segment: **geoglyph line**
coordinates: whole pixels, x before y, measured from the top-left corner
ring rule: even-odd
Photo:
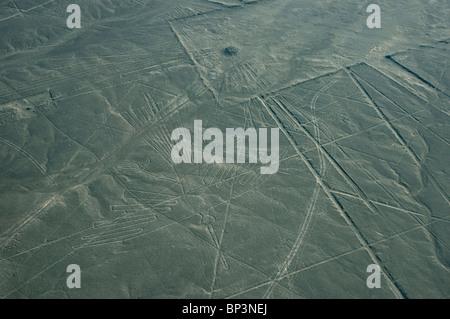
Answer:
[[[346,212],[336,198],[331,192],[328,186],[324,182],[320,175],[301,151],[294,140],[286,130],[274,112],[265,102],[262,98],[258,97],[258,99],[272,118],[277,124],[295,150],[322,188],[336,209],[344,219],[358,240],[375,264],[382,265],[381,261],[371,249],[367,241]],[[398,283],[393,279],[391,274],[385,266],[383,266],[384,269],[383,274],[385,277],[391,290],[397,298],[402,299],[407,297],[406,295],[398,285]],[[303,132],[305,129],[296,121]],[[329,159],[332,164],[333,162]]]

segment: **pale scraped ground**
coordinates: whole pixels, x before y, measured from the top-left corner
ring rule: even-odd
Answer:
[[[449,166],[450,44],[450,1],[377,1],[382,10],[382,29],[372,30],[366,27],[366,3],[354,0],[322,1],[285,0],[271,1],[205,0],[77,1],[82,10],[82,29],[66,28],[66,6],[73,1],[19,0],[0,2],[0,296],[6,298],[335,298],[450,298]],[[280,127],[280,172],[271,176],[260,176],[259,165],[172,165],[170,134],[175,127],[192,128],[195,119],[203,120],[204,127]],[[382,289],[366,288],[367,266],[375,262],[383,268]],[[81,265],[82,289],[66,288],[68,264]],[[237,55],[224,55],[223,48],[237,47]]]

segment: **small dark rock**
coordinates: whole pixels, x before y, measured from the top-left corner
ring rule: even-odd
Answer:
[[[228,56],[232,56],[238,54],[238,50],[237,48],[233,46],[228,46],[230,47],[227,47],[223,49],[223,53]]]

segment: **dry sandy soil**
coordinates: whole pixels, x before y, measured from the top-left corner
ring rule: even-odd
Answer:
[[[368,3],[354,0],[312,1],[301,0],[253,1],[223,0],[140,0],[76,1],[81,8],[81,29],[69,29],[66,25],[68,1],[38,0],[1,0],[0,9],[0,297],[7,298],[450,298],[449,166],[450,150],[450,2],[446,0],[380,0],[382,29],[369,29],[366,25]],[[192,129],[194,120],[202,120],[205,127],[232,128],[280,128],[280,170],[274,175],[261,175],[256,164],[174,164],[171,160],[171,132],[180,126]],[[376,263],[382,268],[381,289],[368,289],[366,266]],[[68,264],[80,265],[82,289],[67,289]]]

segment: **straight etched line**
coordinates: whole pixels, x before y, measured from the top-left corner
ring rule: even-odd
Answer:
[[[30,11],[34,9],[45,5],[51,3],[55,1],[56,0],[50,0],[42,4],[38,5],[35,6],[25,10],[20,10],[15,3],[14,1],[14,3],[19,11],[19,12],[10,16],[6,17],[2,19],[0,19],[0,22],[5,21],[22,14]]]
[[[369,246],[369,244],[352,220],[350,216],[346,213],[341,205],[320,176],[309,161],[301,151],[294,140],[287,131],[271,108],[268,106],[262,98],[258,97],[259,102],[261,103],[283,133],[307,167],[316,179],[334,206],[343,218],[367,253],[375,264],[381,265],[384,270],[383,274],[386,278],[390,288],[396,297],[400,299],[407,298],[406,293],[400,288],[398,283],[393,278],[388,269],[383,265],[381,261],[372,250]],[[304,129],[299,122],[300,128],[304,130]],[[322,146],[318,145],[318,148]],[[326,151],[325,154],[329,154]],[[334,162],[329,159],[332,163]]]
[[[22,13],[22,10],[17,6],[19,5],[17,5],[15,0],[11,0],[14,5],[19,12],[20,13]]]
[[[397,140],[404,148],[419,168],[423,168],[423,169],[433,185],[436,189],[441,195],[450,207],[450,200],[448,196],[444,190],[431,174],[427,167],[421,163],[421,161],[414,152],[408,145],[398,131],[395,129],[390,121],[383,112],[366,90],[362,87],[361,83],[357,80],[353,73],[350,69],[346,68],[345,70],[354,83],[367,99],[380,118],[384,121],[389,130],[390,130]]]
[[[450,97],[450,95],[443,91],[438,88],[427,80],[422,77],[418,74],[408,68],[395,60],[391,55],[387,55],[386,58],[391,61],[398,66],[403,70],[414,76],[419,80],[431,88],[443,94],[448,97]]]
[[[295,117],[284,105],[284,104],[278,101],[274,97],[272,99],[284,112],[301,131],[314,143],[316,148],[323,154],[336,170],[353,189],[360,197],[360,198],[372,213],[377,214],[378,212],[375,206],[368,200],[367,196],[364,192],[348,174],[326,150],[312,135],[304,126],[303,124],[298,121]]]

